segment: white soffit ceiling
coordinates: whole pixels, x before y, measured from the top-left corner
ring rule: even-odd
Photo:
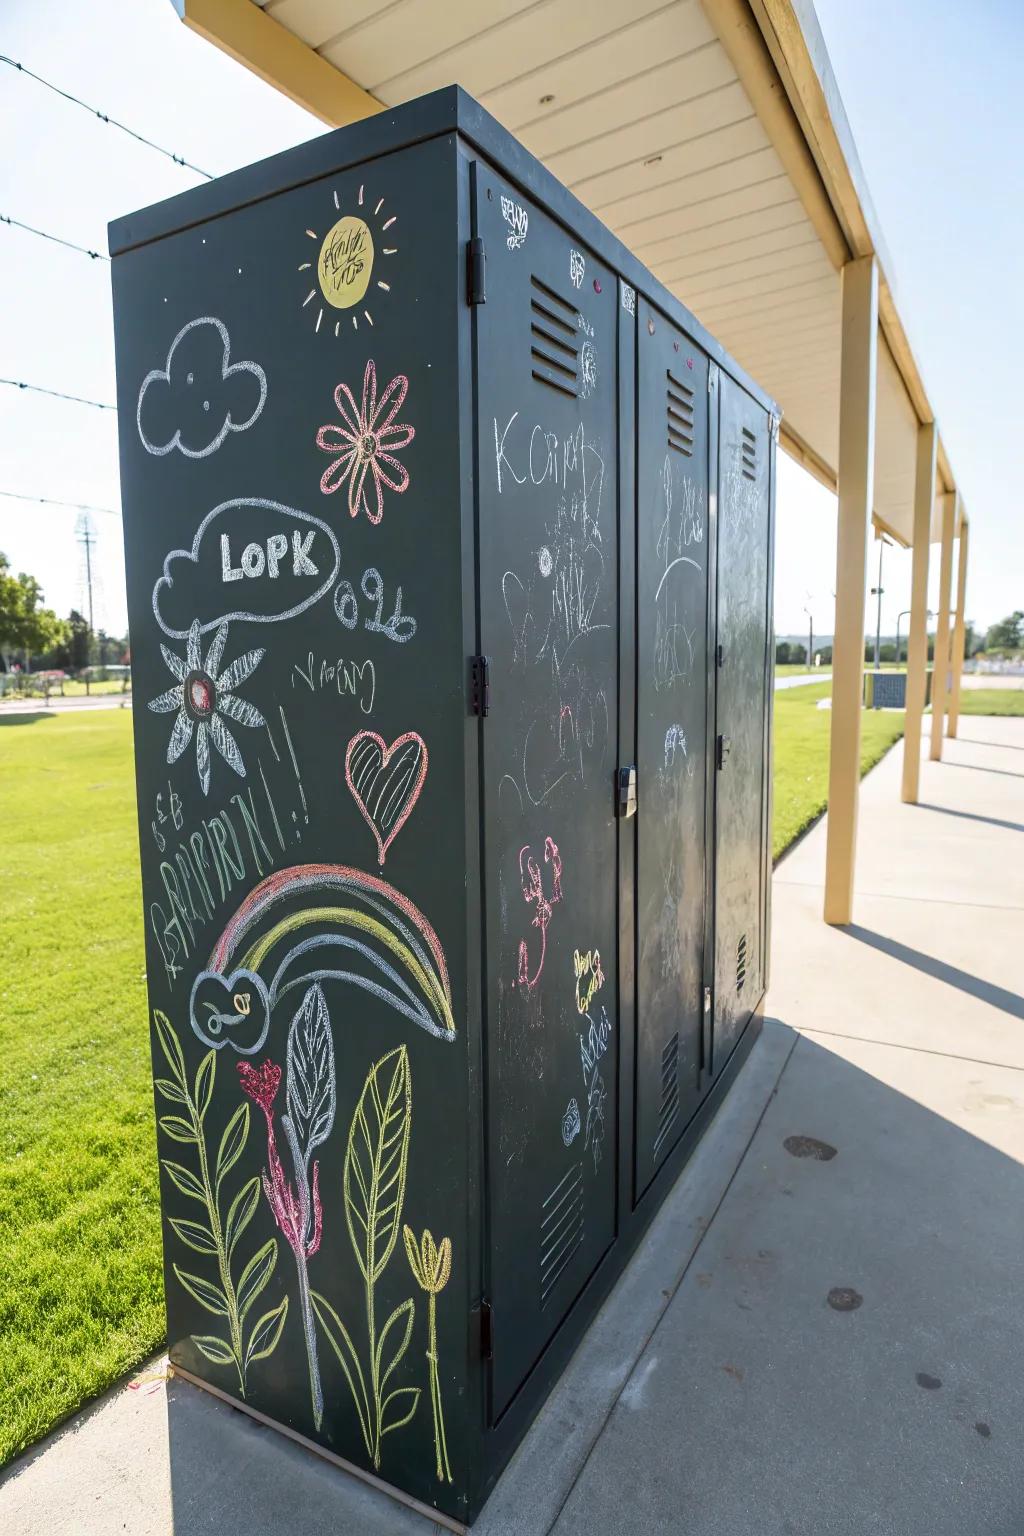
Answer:
[[[263,10],[383,104],[394,105],[455,82],[476,97],[629,246],[780,403],[786,425],[833,471],[837,463],[841,307],[840,278],[699,0],[586,0],[392,0],[267,0]],[[911,539],[917,417],[886,344],[879,335],[875,507],[879,519],[905,543]]]

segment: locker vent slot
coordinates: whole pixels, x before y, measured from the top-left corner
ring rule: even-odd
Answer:
[[[582,1165],[577,1161],[553,1189],[542,1205],[540,1231],[540,1276],[541,1306],[545,1305],[560,1278],[583,1240],[584,1223]]]
[[[658,1130],[654,1145],[654,1155],[656,1159],[677,1117],[679,1108],[678,1068],[679,1046],[679,1035],[676,1031],[663,1048],[661,1062],[661,1090],[659,1112]]]
[[[531,369],[533,377],[575,399],[579,392],[578,356],[579,352],[579,310],[570,302],[565,300],[534,275],[531,279]]]
[[[739,939],[737,949],[736,979],[737,985],[737,994],[741,993],[745,983],[747,971],[747,937],[744,933]]]
[[[742,472],[745,477],[751,480],[755,480],[757,476],[756,451],[756,439],[754,433],[744,427],[742,431],[741,447],[742,467]]]
[[[692,456],[694,437],[694,389],[673,376],[667,369],[667,443],[670,448],[685,456]]]

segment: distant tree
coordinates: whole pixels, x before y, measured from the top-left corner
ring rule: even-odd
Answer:
[[[824,645],[817,650],[816,655],[820,658],[821,664],[831,666],[833,658],[833,649],[831,645]]]
[[[987,652],[1012,653],[1024,649],[1024,610],[1016,610],[1014,613],[990,627],[985,638],[985,648]]]
[[[0,553],[0,649],[6,652],[22,651],[28,661],[35,654],[43,654],[64,642],[67,632],[65,624],[53,611],[42,606],[43,592],[36,578],[24,573],[14,574],[6,556]]]
[[[789,642],[785,641],[777,641],[775,659],[777,665],[786,665],[790,664],[790,652],[791,648]]]
[[[807,660],[807,647],[799,642],[792,642],[790,645],[790,663],[804,665]]]
[[[76,672],[89,665],[90,657],[90,632],[88,623],[84,616],[76,610],[72,610],[67,619],[70,631],[69,652],[69,665]]]

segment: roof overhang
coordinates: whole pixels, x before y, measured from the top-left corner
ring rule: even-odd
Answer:
[[[876,525],[902,544],[911,544],[917,429],[934,417],[896,302],[892,272],[811,0],[632,0],[626,11],[605,1],[547,0],[542,24],[528,0],[478,0],[472,11],[415,0],[396,6],[360,0],[171,0],[187,24],[332,127],[347,124],[455,81],[476,97],[648,265],[783,408],[782,446],[829,489],[837,488],[841,270],[848,259],[874,253],[880,273],[874,507]],[[936,497],[956,489],[941,437],[937,457]]]

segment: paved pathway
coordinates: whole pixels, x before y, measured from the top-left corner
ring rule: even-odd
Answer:
[[[83,711],[132,707],[132,695],[119,693],[70,698],[53,695],[47,700],[38,697],[0,700],[0,716],[26,714],[32,715],[70,713]]]
[[[865,781],[861,805],[856,926],[829,930],[820,920],[826,823],[819,824],[780,865],[774,881],[774,951],[768,1022],[734,1088],[475,1525],[474,1536],[983,1536],[1019,1536],[1024,1504],[1024,1312],[1019,1299],[1024,1263],[1024,719],[964,718],[942,764],[923,763],[921,805],[899,803],[900,746]],[[439,1528],[184,1383],[165,1380],[161,1369],[118,1391],[10,1469],[0,1484],[0,1531],[22,1536],[419,1536]]]
[[[832,672],[827,672],[785,675],[780,677],[776,675],[774,683],[775,692],[821,682],[831,681]]]

